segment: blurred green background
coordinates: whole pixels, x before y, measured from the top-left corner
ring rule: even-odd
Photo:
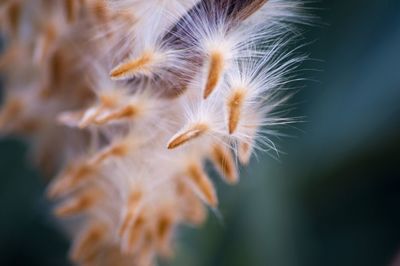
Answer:
[[[313,8],[310,12],[318,17],[315,27],[304,27],[304,39],[299,42],[311,43],[302,50],[313,58],[304,64],[302,74],[308,81],[302,83],[303,88],[292,100],[297,106],[294,116],[305,116],[307,121],[284,131],[295,137],[278,140],[279,146],[285,153],[276,160],[262,153],[248,168],[241,170],[241,183],[235,187],[228,187],[216,178],[221,205],[218,213],[211,213],[208,222],[200,229],[185,228],[179,232],[176,258],[166,265],[189,266],[218,265],[225,266],[273,266],[400,265],[393,262],[400,249],[400,9],[400,0],[320,0],[308,5]],[[38,173],[26,160],[27,144],[15,139],[8,138],[0,140],[0,265],[69,265],[65,258],[69,244],[50,215],[50,206],[43,196],[44,184]]]

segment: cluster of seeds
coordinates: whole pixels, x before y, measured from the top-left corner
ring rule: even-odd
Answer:
[[[205,219],[207,214],[206,206],[217,209],[218,201],[215,188],[204,167],[206,161],[210,161],[228,185],[239,181],[238,164],[247,165],[255,149],[277,150],[269,136],[276,135],[275,126],[290,123],[290,119],[283,117],[280,108],[287,98],[284,91],[293,77],[292,72],[303,59],[283,50],[296,34],[292,24],[301,18],[297,12],[299,3],[285,0],[20,0],[8,0],[0,2],[0,24],[6,47],[0,56],[0,70],[4,78],[4,101],[0,115],[0,125],[2,134],[20,134],[33,142],[32,158],[49,174],[59,172],[49,186],[48,196],[58,202],[54,212],[58,216],[75,220],[70,230],[74,241],[69,255],[75,263],[85,265],[154,265],[157,256],[168,257],[172,254],[171,242],[178,224],[200,225]]]

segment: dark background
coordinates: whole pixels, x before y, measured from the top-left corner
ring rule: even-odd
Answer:
[[[242,179],[237,187],[229,187],[216,179],[221,203],[219,213],[211,213],[208,222],[200,229],[184,228],[178,235],[176,257],[169,265],[196,266],[210,265],[233,266],[323,266],[361,266],[400,265],[392,263],[400,249],[400,18],[400,0],[321,0],[307,5],[313,8],[310,12],[318,18],[313,27],[304,26],[304,39],[299,43],[311,43],[301,50],[313,58],[303,65],[303,74],[308,80],[302,84],[303,88],[292,100],[297,108],[292,115],[306,117],[306,122],[284,132],[295,137],[279,140],[278,144],[285,153],[276,159],[262,153],[241,173]],[[26,159],[28,145],[16,139],[7,138],[0,141],[0,265],[69,265],[65,259],[69,243],[50,214],[50,206],[43,196],[44,181]]]

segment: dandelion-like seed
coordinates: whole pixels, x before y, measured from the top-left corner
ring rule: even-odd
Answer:
[[[47,191],[49,198],[57,202],[54,213],[62,219],[74,217],[81,227],[79,231],[74,233],[70,259],[80,265],[155,265],[157,257],[171,257],[174,232],[180,224],[201,224],[207,217],[206,207],[218,208],[217,190],[204,167],[207,160],[213,163],[221,178],[229,184],[235,184],[239,181],[238,162],[244,165],[249,163],[252,153],[257,150],[276,149],[269,136],[274,133],[274,126],[290,123],[290,119],[277,116],[277,110],[287,98],[283,93],[293,77],[293,71],[303,59],[284,49],[292,40],[294,23],[302,19],[298,12],[301,4],[292,0],[88,0],[7,0],[0,4],[1,31],[6,45],[0,57],[0,70],[4,76],[5,99],[0,115],[0,126],[3,133],[21,135],[32,140],[33,148],[32,157],[47,174],[59,173],[51,182]]]

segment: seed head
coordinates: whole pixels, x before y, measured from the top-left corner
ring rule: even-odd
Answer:
[[[293,39],[294,21],[307,22],[299,11],[300,1],[290,0],[84,0],[7,0],[0,4],[0,33],[5,36],[6,46],[0,57],[0,70],[4,77],[5,99],[0,112],[0,131],[9,134],[19,134],[33,142],[32,157],[47,174],[56,176],[50,183],[47,191],[49,199],[58,201],[54,211],[59,218],[80,217],[76,221],[82,229],[72,234],[73,242],[69,258],[78,265],[155,265],[157,257],[171,257],[175,231],[183,224],[201,225],[207,217],[207,208],[218,209],[217,189],[205,166],[209,160],[227,184],[236,184],[239,180],[238,162],[248,165],[255,150],[277,149],[269,137],[277,134],[273,127],[293,122],[290,118],[281,117],[280,109],[288,97],[285,92],[294,76],[293,71],[305,57],[297,57],[294,52],[285,50]]]

